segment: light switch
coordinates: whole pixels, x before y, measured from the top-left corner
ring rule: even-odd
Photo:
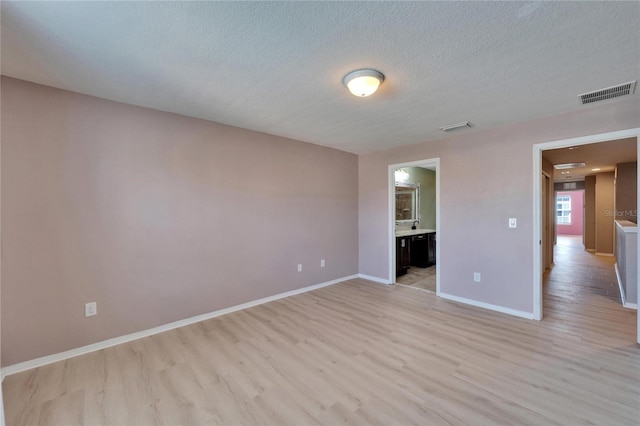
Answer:
[[[517,219],[515,218],[509,218],[509,228],[516,228],[517,226]]]

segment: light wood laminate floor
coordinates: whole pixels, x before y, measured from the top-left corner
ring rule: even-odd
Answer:
[[[640,346],[635,343],[636,312],[622,307],[617,301],[598,292],[569,291],[570,280],[579,286],[586,282],[595,287],[602,274],[583,267],[574,273],[548,274],[543,322],[528,320],[441,300],[433,294],[399,286],[385,286],[357,279],[274,302],[7,377],[3,385],[7,424],[12,425],[138,425],[165,424],[198,425],[281,424],[302,425],[383,424],[387,425],[494,424],[565,425],[586,424],[637,425],[640,414]]]

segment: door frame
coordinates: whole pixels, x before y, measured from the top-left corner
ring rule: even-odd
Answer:
[[[440,157],[416,161],[388,165],[388,237],[389,245],[388,249],[389,271],[389,277],[388,282],[395,285],[396,279],[396,270],[395,217],[395,170],[399,168],[408,167],[422,167],[435,170],[436,184],[436,257],[438,264],[440,261],[441,245],[440,222]],[[436,267],[436,295],[440,295],[440,276],[442,268]]]
[[[635,137],[637,141],[637,160],[640,164],[640,128],[633,128],[624,130],[591,135],[567,139],[557,140],[533,145],[533,241],[533,317],[537,320],[542,320],[542,280],[541,267],[542,247],[541,243],[542,238],[541,231],[541,181],[540,177],[542,170],[542,151],[552,149],[603,142]],[[640,314],[638,314],[637,340],[640,344]],[[640,204],[640,174],[638,174],[638,201]],[[640,264],[640,238],[638,244],[638,264]],[[640,276],[639,274],[637,285],[640,291]]]
[[[550,214],[551,210],[550,202],[551,198],[550,193],[555,193],[553,185],[553,177],[543,170],[541,176],[541,185],[542,185],[546,186],[546,194],[543,190],[543,186],[541,188],[541,225],[547,225],[547,233],[544,232],[544,226],[542,226],[541,235],[542,252],[541,257],[541,273],[543,276],[547,268],[553,266],[553,249],[549,248],[554,246],[551,240],[551,236],[556,234],[550,232],[555,222],[554,217]],[[542,195],[546,195],[546,199],[543,198]]]

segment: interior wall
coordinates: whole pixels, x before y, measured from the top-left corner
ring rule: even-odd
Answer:
[[[640,127],[640,106],[635,98],[599,105],[592,105],[579,111],[486,130],[464,131],[447,138],[359,156],[359,264],[360,273],[386,280],[390,275],[389,254],[388,166],[431,158],[440,158],[440,247],[439,266],[442,293],[460,298],[484,303],[533,315],[533,176],[540,180],[540,170],[532,170],[532,148],[534,144],[631,128]],[[518,228],[508,228],[508,219],[512,217],[517,218]],[[473,272],[481,272],[481,284],[473,281]]]
[[[550,269],[554,262],[554,250],[556,231],[556,226],[554,218],[555,214],[555,194],[553,178],[554,174],[553,164],[543,156],[542,161],[542,171],[547,175],[549,179],[547,191],[547,213],[546,230],[542,229],[543,235],[543,261],[543,270]]]
[[[2,77],[2,312],[2,365],[10,365],[288,291],[358,273],[358,227],[357,156],[337,150],[177,115],[114,102]],[[97,316],[84,318],[84,303],[97,301]],[[320,268],[320,259],[326,259],[326,268]],[[303,264],[303,272],[297,272],[297,263]]]
[[[614,254],[614,241],[615,225],[614,221],[615,217],[614,213],[615,209],[614,196],[615,192],[614,179],[614,172],[609,172],[605,173],[599,173],[596,175],[595,198],[596,220],[596,254]]]
[[[571,224],[557,224],[557,234],[562,235],[583,235],[584,209],[584,193],[583,189],[578,191],[560,191],[556,193],[556,197],[565,196],[571,197]]]
[[[637,223],[637,162],[621,163],[616,166],[615,208],[616,214],[615,220],[628,220]]]
[[[2,366],[2,336],[1,332],[2,328],[2,299],[1,295],[2,291],[2,218],[1,214],[2,210],[2,199],[1,195],[2,181],[2,133],[0,129],[0,366]],[[0,425],[5,425],[4,410],[4,404],[2,390],[2,379],[0,376]],[[0,123],[2,123],[2,110],[0,107]],[[0,95],[2,83],[0,79]]]
[[[596,175],[585,176],[585,185],[584,200],[585,204],[584,227],[584,240],[585,250],[595,252],[596,248],[596,197],[595,193],[596,183]]]

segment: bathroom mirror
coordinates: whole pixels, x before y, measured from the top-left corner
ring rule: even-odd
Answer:
[[[395,216],[397,225],[412,225],[414,221],[419,220],[419,198],[420,184],[401,182],[396,182],[395,187]]]

